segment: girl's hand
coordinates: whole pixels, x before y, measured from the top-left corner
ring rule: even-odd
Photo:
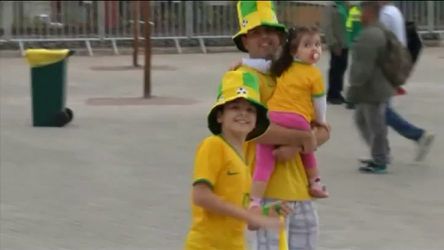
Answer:
[[[229,68],[230,71],[234,71],[238,69],[242,64],[242,61],[240,60],[238,61],[237,61],[231,64]]]

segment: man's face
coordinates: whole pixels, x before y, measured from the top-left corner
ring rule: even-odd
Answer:
[[[281,43],[282,37],[281,32],[273,28],[265,26],[259,26],[249,31],[246,35],[242,36],[242,42],[245,48],[248,52],[251,58],[255,58],[272,59],[277,51]]]

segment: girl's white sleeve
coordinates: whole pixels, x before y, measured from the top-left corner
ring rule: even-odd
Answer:
[[[326,118],[327,106],[326,95],[322,95],[324,96],[317,97],[313,97],[313,102],[315,110],[315,118],[317,122],[322,123],[326,123]]]

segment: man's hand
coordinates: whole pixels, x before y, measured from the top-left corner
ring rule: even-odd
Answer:
[[[310,153],[316,150],[317,146],[317,142],[316,137],[313,131],[310,131],[310,133],[308,133],[308,136],[302,140],[302,149],[301,153]]]
[[[328,133],[330,133],[331,127],[328,123],[323,123],[314,121],[311,123],[311,127],[314,128],[318,127],[319,129],[319,127],[324,129],[327,130]]]
[[[294,159],[296,154],[297,154],[302,151],[302,147],[291,146],[285,145],[284,145],[276,147],[273,151],[273,155],[278,162],[285,162]]]
[[[329,140],[331,131],[331,126],[327,124],[327,126],[326,128],[321,126],[315,126],[312,130],[315,136],[317,144],[317,146],[320,146]]]

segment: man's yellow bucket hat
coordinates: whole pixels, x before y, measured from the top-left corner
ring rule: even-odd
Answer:
[[[236,45],[238,49],[244,52],[247,52],[242,43],[241,38],[243,35],[247,34],[248,31],[260,26],[266,26],[276,28],[276,29],[285,33],[286,29],[285,25],[279,23],[275,11],[275,4],[271,1],[254,1],[240,0],[237,4],[238,22],[239,20],[240,31],[232,38]]]
[[[267,129],[270,123],[267,114],[267,108],[260,103],[259,81],[257,77],[249,72],[239,71],[229,71],[225,73],[219,86],[217,99],[208,116],[208,125],[209,129],[213,134],[217,135],[221,133],[221,125],[217,120],[217,114],[224,104],[239,98],[244,98],[256,107],[257,115],[255,128],[247,135],[247,140],[253,139],[263,134]]]

